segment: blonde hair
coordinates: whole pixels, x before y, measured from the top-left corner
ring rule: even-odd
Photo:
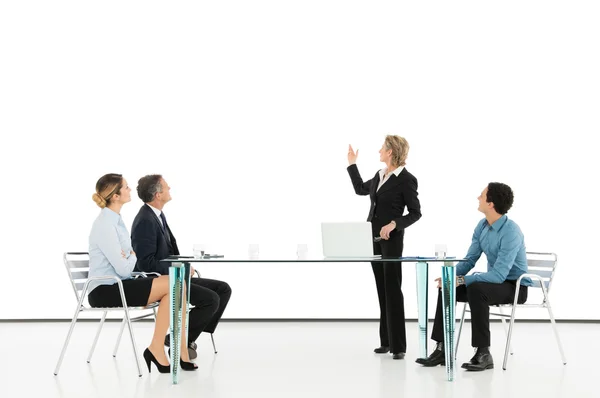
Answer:
[[[97,205],[101,208],[104,208],[110,204],[111,199],[114,194],[120,194],[121,189],[123,185],[123,178],[121,174],[117,174],[111,173],[103,176],[97,181],[96,186],[96,192],[92,196],[92,198]]]
[[[388,150],[392,150],[392,165],[397,166],[405,166],[408,153],[410,147],[406,139],[402,137],[395,135],[387,135],[385,139],[385,146]]]

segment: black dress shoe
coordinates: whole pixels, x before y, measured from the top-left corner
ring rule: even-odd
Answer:
[[[488,369],[494,369],[493,358],[489,352],[482,352],[478,351],[472,359],[468,362],[463,364],[461,367],[469,371],[482,371]]]
[[[198,367],[195,363],[191,362],[187,362],[183,361],[180,357],[180,366],[182,370],[189,371],[194,371],[198,369]],[[171,354],[170,348],[168,351],[169,358]],[[168,366],[169,370],[170,372],[170,366]],[[159,368],[159,370],[162,374],[162,372]],[[149,364],[148,367],[150,368]]]
[[[442,342],[438,342],[436,348],[429,357],[425,358],[417,358],[416,363],[420,364],[426,367],[432,367],[440,365],[445,366],[445,355],[444,346]]]
[[[405,353],[397,353],[393,354],[393,359],[396,360],[400,360],[404,359],[405,355]]]
[[[188,344],[188,354],[190,359],[196,359],[198,355],[197,354],[197,346],[195,342],[191,342],[189,343]],[[165,346],[170,347],[170,336],[171,335],[167,334],[164,341],[165,345]]]
[[[374,351],[375,353],[380,354],[388,353],[389,351],[389,347],[387,346],[380,346],[382,347],[375,348]]]
[[[466,362],[461,365],[462,370],[463,369],[466,369],[468,365],[472,364],[475,365],[477,363],[475,359],[476,359],[477,354],[477,350],[474,356],[473,356],[469,362]]]

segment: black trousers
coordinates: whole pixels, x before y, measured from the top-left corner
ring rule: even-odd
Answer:
[[[381,346],[385,346],[390,347],[390,350],[393,354],[406,352],[406,335],[404,301],[402,290],[402,262],[372,262],[372,267],[375,279],[379,301],[380,309],[380,323],[379,327],[380,341]],[[392,236],[388,241],[382,241],[374,243],[374,254],[381,254],[383,258],[388,257],[401,257],[403,249],[403,231],[395,231]],[[373,236],[379,236],[379,231],[377,231]]]
[[[212,333],[214,332],[229,301],[232,292],[230,286],[225,282],[217,280],[202,278],[191,278],[190,295],[190,305],[194,307],[190,312],[189,317],[189,334],[188,338],[189,342],[193,342],[199,337],[202,332]]]
[[[491,342],[489,324],[489,306],[500,304],[513,304],[516,291],[516,281],[506,281],[500,284],[484,283],[473,283],[468,286],[463,285],[456,287],[456,299],[460,302],[468,302],[471,313],[472,343],[472,347],[491,347]],[[431,338],[439,343],[444,341],[442,309],[442,300],[441,289],[439,289],[437,306]],[[518,302],[520,304],[526,303],[528,291],[526,286],[520,286]]]

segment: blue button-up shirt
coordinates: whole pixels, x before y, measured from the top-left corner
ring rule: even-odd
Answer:
[[[507,280],[516,280],[523,274],[528,272],[525,243],[523,234],[517,224],[504,215],[490,226],[485,218],[480,221],[476,227],[472,238],[472,242],[464,261],[457,265],[456,274],[465,276],[464,281],[467,286],[475,282],[483,282],[500,284]],[[483,251],[488,259],[487,272],[470,275],[466,275],[475,265]],[[532,286],[532,281],[528,278],[523,278],[521,284],[527,286]]]
[[[89,237],[89,277],[102,276],[116,276],[121,279],[130,279],[137,260],[136,256],[131,254],[132,248],[130,236],[124,223],[120,215],[109,208],[103,208],[94,222]],[[90,292],[96,287],[103,284],[110,285],[116,283],[113,279],[104,281],[91,281],[89,287],[88,292]],[[125,252],[125,258],[121,253]]]

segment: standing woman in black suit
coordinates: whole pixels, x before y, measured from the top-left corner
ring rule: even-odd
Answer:
[[[363,182],[356,164],[358,153],[349,145],[348,156],[349,165],[347,169],[357,195],[370,195],[371,205],[367,221],[372,223],[373,237],[382,237],[378,242],[374,242],[374,254],[384,257],[402,257],[404,232],[406,228],[421,218],[420,204],[417,191],[418,185],[417,180],[405,167],[409,146],[405,138],[388,134],[380,151],[380,161],[385,163],[386,167],[378,171],[371,180]],[[404,302],[402,290],[402,262],[372,262],[380,306],[380,346],[373,351],[379,353],[391,352],[394,359],[403,359],[406,352],[406,336]],[[409,213],[404,215],[405,207]]]

